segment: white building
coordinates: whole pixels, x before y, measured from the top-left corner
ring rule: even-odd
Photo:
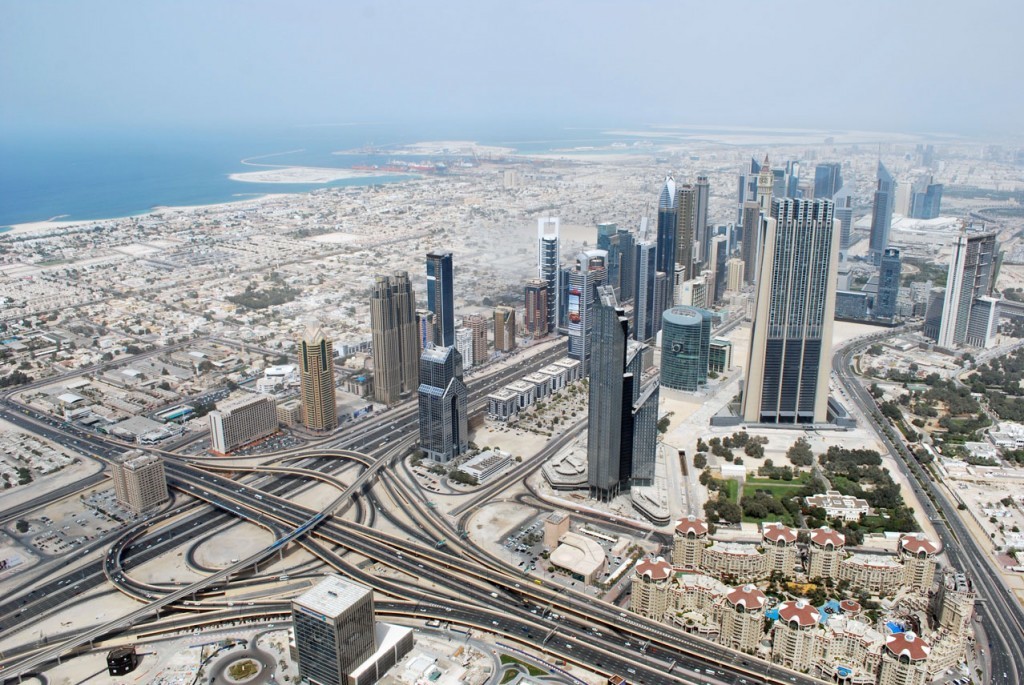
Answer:
[[[221,403],[217,410],[209,412],[211,439],[211,450],[221,454],[226,454],[237,447],[272,434],[278,429],[278,419],[276,401],[271,395],[260,394],[243,396]]]

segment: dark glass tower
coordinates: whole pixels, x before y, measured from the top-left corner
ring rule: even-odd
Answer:
[[[439,253],[432,252],[427,254],[427,283],[428,309],[434,314],[435,330],[434,343],[440,347],[449,347],[455,345],[453,278],[452,256],[451,252]]]
[[[560,242],[559,238],[560,222],[558,218],[539,218],[538,223],[538,276],[547,283],[547,333],[554,333],[561,323],[562,294],[560,270]]]
[[[634,246],[634,280],[633,335],[636,340],[643,342],[655,338],[658,330],[657,323],[660,308],[659,295],[657,287],[657,249],[654,243],[642,240]]]
[[[657,225],[657,271],[672,275],[675,270],[677,218],[676,203],[676,186],[673,176],[668,176],[659,197],[659,203]]]
[[[423,351],[420,360],[418,398],[420,446],[430,459],[440,462],[446,462],[468,451],[467,405],[468,393],[463,380],[463,362],[461,354],[453,347],[436,347]]]
[[[814,195],[814,199],[833,199],[843,185],[841,173],[841,164],[837,163],[817,164],[815,168]]]
[[[900,285],[901,265],[900,250],[893,248],[887,248],[882,256],[880,266],[878,291],[873,312],[873,317],[890,319],[895,316],[897,299]]]
[[[877,187],[874,195],[869,247],[869,256],[873,263],[878,265],[885,250],[888,246],[895,198],[895,182],[892,176],[881,162],[879,162],[877,172]]]
[[[687,391],[695,391],[707,384],[712,317],[711,312],[702,309],[690,307],[674,307],[664,313],[662,332],[661,382],[665,387]]]

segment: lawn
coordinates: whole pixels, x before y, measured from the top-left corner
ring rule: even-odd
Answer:
[[[529,675],[533,676],[548,675],[548,672],[514,657],[503,653],[500,657],[500,661],[503,666],[507,665],[516,664],[520,665],[527,669]]]
[[[734,479],[730,478],[724,481],[723,489],[728,498],[734,503],[738,503],[738,481]]]
[[[782,499],[786,497],[791,496],[805,484],[798,480],[789,481],[749,478],[744,482],[743,492],[744,496],[751,494],[758,490],[770,492],[776,499]]]

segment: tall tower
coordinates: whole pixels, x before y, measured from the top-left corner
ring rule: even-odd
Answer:
[[[766,216],[770,214],[771,202],[773,193],[774,177],[767,154],[758,175],[757,184],[757,194],[756,199],[760,212]]]
[[[676,255],[675,264],[677,273],[682,268],[681,278],[685,281],[696,276],[694,248],[696,238],[698,191],[697,186],[691,184],[677,185],[676,213],[677,217],[676,246]]]
[[[321,582],[292,600],[292,617],[299,672],[304,681],[315,683],[347,683],[354,670],[371,656],[376,649],[375,638],[373,593],[371,589],[330,573]]]
[[[845,252],[849,248],[852,241],[853,213],[852,198],[849,192],[844,189],[841,189],[835,199],[834,217],[839,224],[840,236],[840,250]]]
[[[377,276],[371,296],[370,307],[374,368],[374,394],[376,401],[390,406],[413,392],[418,384],[418,360],[420,349],[418,337],[417,316],[412,285],[407,272],[400,271],[391,276]]]
[[[869,247],[869,256],[875,265],[879,265],[885,250],[888,247],[896,188],[894,179],[883,164],[879,161],[877,171],[877,185],[873,201],[872,218]]]
[[[609,285],[597,288],[598,301],[594,308],[593,350],[589,396],[588,449],[588,483],[593,496],[606,502],[631,485],[649,485],[653,481],[657,431],[658,384],[654,381],[642,392],[643,351],[647,346],[629,339],[629,321],[615,299],[614,291]]]
[[[942,347],[950,349],[964,344],[976,347],[987,347],[991,345],[995,322],[994,308],[991,296],[995,281],[998,262],[998,248],[995,232],[972,232],[962,231],[955,240],[949,268],[937,344]]]
[[[420,383],[418,391],[418,410],[420,446],[430,459],[444,463],[468,451],[467,405],[468,394],[463,378],[463,366],[462,355],[453,347],[436,347],[423,351],[420,361]]]
[[[833,199],[843,185],[841,171],[841,164],[837,163],[823,163],[815,166],[814,199]]]
[[[489,356],[487,352],[487,319],[481,315],[474,314],[467,316],[463,319],[463,326],[471,331],[472,335],[472,366],[478,366],[487,362]]]
[[[417,310],[415,314],[417,333],[418,350],[417,354],[428,347],[433,345],[435,327],[433,311],[425,310]]]
[[[709,301],[717,305],[722,299],[727,286],[727,262],[729,257],[728,244],[728,238],[723,235],[713,236],[709,244],[709,259],[707,267],[713,274],[713,291]]]
[[[900,250],[893,248],[887,248],[884,252],[880,262],[878,292],[875,302],[873,317],[892,319],[896,312],[896,304],[900,287],[901,267]]]
[[[743,280],[745,285],[753,285],[757,279],[758,260],[760,252],[759,247],[759,241],[761,233],[761,215],[760,205],[753,201],[747,201],[742,208],[742,236],[741,257],[744,263],[744,275]]]
[[[547,217],[538,219],[538,276],[547,283],[547,333],[553,333],[557,329],[560,307],[560,299],[562,295],[559,285],[560,259],[560,245],[559,240],[560,222],[558,218]]]
[[[494,346],[496,351],[505,352],[509,352],[515,349],[516,344],[515,335],[516,326],[515,309],[507,306],[499,306],[494,308],[493,314],[494,320]]]
[[[633,333],[635,339],[642,342],[654,339],[657,333],[660,307],[657,289],[657,246],[653,242],[642,240],[634,246],[634,280]]]
[[[303,424],[312,431],[333,431],[337,426],[333,357],[333,342],[325,337],[322,327],[308,328],[300,343],[300,380]]]
[[[568,356],[581,362],[581,372],[583,376],[588,376],[591,351],[591,335],[594,323],[594,306],[597,287],[607,283],[606,267],[607,253],[602,250],[590,250],[578,253],[575,266],[568,274],[567,304]]]
[[[434,344],[443,347],[455,345],[454,305],[452,253],[448,252],[440,253],[432,252],[427,254],[427,283],[428,309],[434,314],[435,326]]]
[[[548,284],[546,280],[538,278],[528,281],[525,287],[525,310],[524,325],[528,334],[535,337],[541,337],[549,333],[548,324]]]
[[[665,312],[663,316],[661,368],[661,382],[665,387],[687,391],[696,391],[707,382],[712,317],[711,312],[693,307],[677,306]]]
[[[771,215],[762,234],[760,262],[755,313],[743,400],[743,419],[753,423],[824,423],[827,419],[828,384],[831,367],[832,333],[838,260],[838,235],[833,221],[831,200],[777,199],[772,200]]]
[[[657,261],[656,270],[670,275],[675,272],[676,252],[677,216],[676,199],[676,184],[674,179],[670,174],[666,179],[659,197],[659,203],[656,240],[657,246]]]
[[[708,223],[709,205],[709,181],[707,176],[699,175],[696,180],[695,212],[695,237],[699,247],[699,262],[706,268],[710,268],[710,243],[711,237]]]

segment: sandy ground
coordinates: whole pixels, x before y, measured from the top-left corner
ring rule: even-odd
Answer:
[[[281,167],[258,171],[235,173],[229,175],[230,180],[257,183],[314,184],[322,184],[344,179],[367,178],[381,176],[386,174],[379,172],[338,168],[304,167]]]

